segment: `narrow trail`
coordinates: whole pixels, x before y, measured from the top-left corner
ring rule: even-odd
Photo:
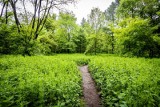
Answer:
[[[83,93],[86,106],[87,107],[101,107],[100,102],[100,98],[96,89],[95,84],[89,72],[88,71],[88,66],[83,66],[78,68],[80,69],[80,70],[82,74],[83,84]]]

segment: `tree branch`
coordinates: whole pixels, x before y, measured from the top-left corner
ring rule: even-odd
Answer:
[[[9,0],[10,3],[13,11],[15,20],[18,30],[19,33],[20,31],[20,29],[21,25],[17,16],[16,8],[16,4],[17,0],[14,2],[11,0]]]
[[[28,25],[28,18],[27,11],[25,5],[25,0],[21,1],[23,2],[23,5],[25,13],[26,22]]]

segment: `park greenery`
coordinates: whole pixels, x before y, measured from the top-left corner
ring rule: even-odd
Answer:
[[[160,107],[160,71],[159,73],[160,66],[160,59],[156,58],[151,59],[141,58],[131,58],[102,54],[97,55],[71,54],[59,54],[51,56],[28,56],[24,57],[20,55],[19,56],[11,55],[5,55],[1,56],[0,61],[0,107],[38,107],[36,106],[44,107],[84,107],[84,102],[82,98],[83,97],[82,90],[82,80],[81,75],[78,69],[77,70],[77,65],[82,66],[88,64],[90,72],[92,76],[96,83],[96,85],[102,99],[102,103],[104,107]]]
[[[76,17],[72,12],[68,11],[64,11],[61,7],[70,3],[74,3],[77,1],[71,0],[52,0],[45,0],[47,1],[39,0],[26,0],[1,0],[0,4],[2,8],[0,16],[0,54],[13,54],[32,55],[62,53],[78,53],[93,54],[102,53],[117,54],[126,56],[155,57],[159,57],[160,55],[160,0],[122,0],[113,2],[104,12],[97,8],[96,7],[92,9],[87,19],[83,18],[80,25],[76,24]],[[58,8],[60,11],[59,15],[53,13],[53,8]],[[27,5],[31,5],[32,11],[27,8]]]
[[[89,71],[96,83],[96,86],[102,100],[101,102],[104,107],[160,107],[160,58],[160,0],[115,0],[105,11],[101,11],[98,7],[93,8],[87,18],[83,18],[80,25],[76,23],[76,18],[73,12],[64,9],[67,4],[76,4],[77,0],[0,0],[0,81],[0,107],[83,107],[84,105],[83,97],[82,78],[77,66],[88,65]],[[59,9],[59,14],[53,13],[55,8]]]
[[[67,56],[63,58],[59,59],[59,56],[55,57],[43,56],[34,56],[30,57],[16,56],[5,56],[1,58],[0,59],[0,106],[3,107],[54,107],[52,106],[60,107],[64,106],[73,107],[77,107],[81,105],[81,98],[82,94],[81,83],[81,79],[80,72],[78,71],[76,63],[73,61],[68,61],[69,57],[67,59]]]
[[[160,60],[158,59],[154,59],[132,58],[127,58],[111,56],[106,57],[102,55],[102,56],[97,57],[93,58],[89,64],[89,68],[93,77],[96,82],[101,94],[102,102],[102,104],[106,107],[147,107],[145,106],[152,107],[159,107],[160,105],[160,89],[159,85],[160,81],[160,71],[159,73],[160,65]]]

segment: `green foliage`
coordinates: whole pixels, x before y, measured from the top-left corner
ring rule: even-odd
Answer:
[[[80,73],[78,70],[77,66],[89,65],[89,70],[100,92],[101,97],[103,106],[123,106],[127,107],[134,106],[136,107],[147,106],[157,107],[160,106],[160,94],[159,90],[160,80],[160,75],[159,71],[160,67],[160,59],[131,58],[127,58],[110,55],[103,54],[95,56],[87,56],[80,54],[71,54],[67,55],[63,53],[62,55],[48,56],[34,56],[30,57],[14,56],[1,56],[0,59],[0,106],[4,107],[13,106],[28,106],[35,107],[40,106],[44,107],[45,106],[49,107],[53,106],[62,107],[71,107],[69,106],[79,107],[84,104],[81,99],[82,95],[81,81],[82,81]]]
[[[42,49],[43,48],[41,52],[39,53],[46,54],[50,54],[55,52],[56,50],[57,44],[58,46],[57,41],[56,43],[54,36],[56,35],[52,35],[54,34],[50,31],[47,31],[45,28],[40,35],[38,39],[39,44],[42,45]]]
[[[90,60],[89,58],[79,58],[81,59],[76,59],[75,61],[78,66],[82,66],[87,65],[89,64]]]
[[[47,18],[45,25],[44,25],[47,30],[47,31],[51,31],[53,34],[54,32],[55,31],[57,22],[56,21],[56,15],[54,13],[53,15]]]
[[[104,49],[103,45],[104,46],[106,41],[105,40],[106,36],[103,32],[99,31],[97,35],[93,34],[91,34],[86,38],[87,40],[87,45],[85,53],[86,55],[87,53],[96,54],[102,52],[103,52],[103,47]]]
[[[156,107],[160,106],[160,86],[159,88],[160,75],[159,71],[160,67],[160,60],[158,59],[146,59],[140,58],[142,59],[132,58],[126,58],[109,56],[105,57],[106,56],[99,57],[101,56],[93,58],[92,59],[89,64],[89,69],[93,77],[97,84],[97,85],[100,89],[101,96],[102,98],[103,106],[107,106],[112,107],[112,106],[121,107],[121,106],[126,107],[141,107],[148,106]]]
[[[103,39],[102,38],[103,42],[103,46],[102,44],[103,48],[101,49],[105,50],[103,51],[109,53],[113,54],[115,50],[114,47],[115,49],[115,39],[113,31],[114,27],[114,23],[113,22],[109,22],[111,23],[108,23],[108,26],[103,28],[103,31],[105,35]]]
[[[121,0],[119,3],[116,14],[117,14],[118,18],[118,23],[122,21],[122,19],[124,23],[120,27],[124,28],[123,34],[121,33],[123,35],[127,34],[131,36],[130,37],[121,39],[123,42],[125,46],[120,45],[117,49],[114,49],[118,52],[116,53],[121,53],[126,55],[125,53],[124,50],[122,53],[121,49],[127,47],[128,49],[126,50],[131,52],[127,53],[127,57],[128,56],[143,56],[156,57],[160,55],[160,51],[159,50],[160,46],[158,42],[159,36],[155,36],[160,34],[159,30],[160,28],[159,24],[160,20],[160,16],[158,15],[160,8],[160,2],[157,0],[142,0],[144,1],[138,0]],[[128,20],[128,21],[125,25],[126,20]],[[130,48],[134,48],[135,49],[130,49]],[[156,29],[154,28],[156,25]],[[136,18],[139,17],[141,18]],[[129,21],[132,20],[131,22]],[[125,29],[126,26],[126,31]],[[134,21],[135,19],[135,23]],[[137,26],[136,24],[137,22]],[[146,30],[145,28],[146,26]],[[124,42],[125,40],[125,44]]]
[[[77,36],[74,38],[74,41],[77,47],[76,48],[76,52],[79,53],[84,53],[86,49],[86,37],[84,36],[86,36],[83,29],[81,27],[80,29]]]
[[[0,53],[5,54],[15,54],[23,52],[21,51],[22,45],[23,37],[21,36],[17,33],[17,29],[16,29],[15,25],[11,25],[9,26],[5,24],[1,23],[0,26],[1,26],[0,29]]]
[[[113,32],[115,32],[116,40],[117,51],[119,48],[119,50],[122,54],[126,54],[136,56],[141,56],[152,57],[158,55],[157,48],[155,44],[156,44],[154,40],[153,39],[154,35],[153,33],[157,27],[151,27],[149,24],[149,20],[145,20],[140,18],[128,18],[119,23],[119,27]]]
[[[117,9],[118,13],[117,12],[118,16],[122,17],[123,18],[131,17],[135,17],[138,13],[142,6],[141,1],[137,0],[121,0],[119,6],[118,7],[118,11]],[[140,4],[141,6],[141,7],[139,6]],[[137,6],[137,9],[136,8]]]
[[[100,45],[101,41],[101,37],[102,33],[101,30],[103,26],[105,17],[103,12],[99,10],[101,9],[97,8],[93,8],[91,11],[90,15],[89,16],[88,23],[91,29],[91,30],[88,35],[87,40],[88,44],[87,42],[88,45],[87,45],[85,53],[93,53],[95,54],[101,50],[99,50],[101,43]]]
[[[103,12],[98,8],[93,8],[91,11],[91,12],[88,18],[89,18],[88,21],[91,27],[94,29],[95,33],[97,33],[103,26],[105,17]]]
[[[77,35],[78,30],[78,26],[76,24],[76,19],[72,13],[60,13],[59,17],[57,21],[57,25],[55,33],[55,40],[57,43],[58,48],[57,50],[58,52],[62,52],[71,53],[76,51],[76,47],[77,47],[75,43],[75,39],[78,34]]]
[[[10,47],[8,46],[10,41],[8,40],[10,36],[11,32],[8,27],[4,24],[1,24],[0,31],[0,53],[10,53],[8,51],[10,50],[8,48]]]
[[[118,5],[116,4],[118,3],[112,2],[110,6],[109,6],[107,10],[105,10],[104,15],[105,13],[106,20],[109,21],[114,22],[116,19],[115,15],[116,13],[115,12],[117,11],[115,11]]]
[[[45,56],[34,56],[30,57],[14,56],[2,56],[0,59],[0,106],[3,107],[15,106],[20,107],[28,106],[29,107],[52,107],[50,106],[64,107],[68,106],[69,107],[73,106],[76,107],[80,106],[80,100],[81,102],[80,96],[82,95],[81,84],[81,77],[76,65],[74,61],[68,61],[69,57],[64,57],[60,58],[60,56],[55,56],[51,57]]]
[[[157,12],[158,12],[160,7],[159,6],[160,4],[158,0],[142,0],[144,1],[136,0],[121,0],[117,10],[117,14],[122,18],[133,17],[131,18],[138,16],[142,18],[149,18],[154,22],[158,19],[154,18],[157,16],[156,13]]]
[[[157,0],[117,0],[114,2],[112,2],[110,6],[103,12],[98,8],[93,8],[89,14],[87,19],[83,18],[80,26],[76,23],[76,19],[75,15],[71,12],[62,12],[58,15],[54,14],[49,14],[43,9],[41,10],[40,8],[32,14],[28,13],[28,9],[24,10],[26,8],[19,8],[24,11],[19,13],[15,11],[11,12],[13,8],[17,9],[19,7],[15,6],[17,2],[13,3],[11,11],[10,9],[11,1],[6,2],[2,1],[0,5],[5,6],[0,18],[0,54],[15,54],[30,55],[28,56],[34,55],[60,53],[79,53],[92,54],[103,53],[120,54],[124,56],[129,56],[152,57],[160,57],[160,23],[160,2]],[[31,1],[28,2],[23,0],[21,3],[24,6],[31,3]],[[41,3],[36,2],[39,4],[33,6],[45,7],[46,5],[40,6]],[[32,19],[31,21],[29,17],[33,15]],[[46,8],[46,10],[50,11],[50,8]],[[44,11],[47,14],[43,14]],[[67,0],[65,3],[68,4]],[[44,15],[44,17],[41,16]]]
[[[27,31],[27,27],[26,25],[26,29],[21,29],[23,33],[19,33],[18,34],[17,29],[15,25],[10,25],[10,26],[6,24],[0,24],[1,25],[0,32],[0,53],[3,54],[17,54],[28,55],[45,54],[49,53],[50,50],[47,48],[50,47],[46,45],[49,45],[44,43],[46,42],[40,43],[39,41],[31,39],[33,38],[31,37],[30,37]]]

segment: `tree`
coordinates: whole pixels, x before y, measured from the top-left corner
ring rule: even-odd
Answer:
[[[116,9],[118,5],[114,2],[112,2],[110,6],[109,6],[107,10],[105,10],[105,17],[108,22],[113,22],[114,23],[116,19],[116,15],[115,17],[116,13]]]
[[[58,47],[60,52],[65,52],[69,53],[71,52],[75,52],[76,48],[76,46],[75,42],[74,42],[78,31],[78,27],[76,23],[76,19],[73,13],[63,13],[61,12],[57,21],[57,27],[55,33],[56,37],[55,37],[57,44],[58,42]]]
[[[117,14],[122,22],[123,19],[125,23],[126,18],[131,18],[129,17],[135,18],[139,17],[145,20],[146,20],[150,21],[148,22],[150,27],[153,28],[156,26],[157,26],[157,29],[152,29],[152,33],[147,35],[148,34],[144,33],[145,34],[148,36],[152,35],[156,35],[157,36],[152,36],[152,40],[154,37],[154,42],[151,42],[149,46],[148,44],[148,47],[152,48],[149,52],[148,50],[149,55],[147,56],[156,56],[160,54],[158,50],[158,49],[160,46],[158,41],[160,37],[160,17],[159,12],[160,8],[160,4],[159,0],[120,0],[117,12]],[[146,31],[147,32],[145,29],[141,29],[143,30],[142,32]],[[139,37],[138,34],[137,37]],[[127,42],[126,42],[127,44],[129,43]],[[153,49],[155,50],[153,51],[152,49]],[[142,44],[142,46],[141,49],[143,46]],[[123,26],[125,26],[124,24]],[[155,47],[152,47],[153,46]]]
[[[56,15],[57,14],[53,14],[51,17],[51,15],[48,17],[44,26],[44,28],[40,34],[39,38],[38,39],[40,43],[44,46],[43,51],[42,53],[46,53],[48,54],[56,52],[56,48],[58,44],[57,43],[55,40],[55,33],[57,24]]]
[[[91,11],[91,12],[88,18],[89,18],[88,21],[88,22],[93,30],[93,31],[89,38],[90,43],[88,45],[87,50],[90,50],[92,48],[94,50],[94,54],[98,53],[97,52],[97,50],[99,47],[98,48],[99,38],[101,38],[97,36],[101,36],[99,34],[101,29],[104,25],[104,21],[105,17],[104,18],[104,13],[102,11],[101,12],[99,8],[93,8]]]
[[[108,27],[107,25],[108,28],[104,30],[108,30],[104,32],[108,33],[106,34],[109,34],[111,39],[110,38],[111,48],[112,48],[111,51],[112,55],[114,52],[114,43],[115,39],[114,41],[114,35],[112,31],[112,29],[114,26],[116,18],[116,9],[118,5],[116,2],[112,2],[112,3],[106,11],[105,9],[105,16],[107,23]]]
[[[79,38],[81,38],[83,42],[81,42],[84,47],[85,47],[85,51],[83,52],[88,53],[88,52],[92,53],[92,48],[90,48],[94,45],[90,43],[92,42],[89,40],[91,36],[94,31],[90,25],[85,18],[83,18],[81,24],[80,33],[79,31],[79,36],[82,36]]]
[[[107,25],[109,26],[103,27],[103,29],[102,29],[105,36],[103,39],[103,46],[102,44],[103,48],[103,52],[110,53],[114,54],[112,53],[114,53],[114,49],[115,41],[113,35],[114,34],[112,30],[111,29],[111,25]]]
[[[119,23],[119,27],[115,30],[116,40],[117,40],[116,43],[117,50],[120,49],[119,51],[123,54],[138,56],[144,56],[149,57],[158,56],[159,54],[159,50],[157,46],[158,44],[154,41],[153,37],[155,36],[153,32],[154,32],[155,29],[157,29],[157,26],[153,27],[151,27],[149,23],[150,21],[146,19],[145,20],[140,18],[128,18]]]
[[[52,14],[52,9],[55,8],[61,9],[62,6],[70,3],[74,3],[76,1],[74,0],[1,0],[0,3],[1,6],[2,4],[2,9],[0,13],[0,20],[4,19],[6,20],[5,22],[7,25],[9,15],[8,13],[12,11],[13,15],[14,21],[17,27],[17,31],[20,37],[23,37],[22,41],[24,48],[25,46],[23,54],[30,54],[29,49],[27,49],[32,47],[33,46],[29,44],[32,42],[36,42],[44,26],[49,15],[50,14]],[[29,10],[25,7],[30,4],[30,8],[31,10]],[[34,11],[31,11],[32,9]],[[17,5],[20,4],[22,5]],[[7,11],[4,11],[5,10]],[[23,17],[20,17],[21,16]]]
[[[104,17],[105,19],[104,14],[99,8],[93,8],[91,11],[91,12],[88,18],[89,18],[88,21],[92,28],[94,29],[96,35],[97,32],[98,33],[99,30],[103,27],[104,23]]]
[[[160,18],[157,13],[158,11],[159,13],[160,8],[160,4],[159,0],[121,0],[119,5],[118,8],[117,14],[123,19],[124,18],[131,17],[133,18],[137,16],[145,19],[149,18],[152,24],[156,25],[158,22],[159,24]]]
[[[80,28],[78,32],[78,34],[75,38],[75,43],[77,47],[76,48],[76,52],[80,53],[84,53],[86,49],[86,36],[84,32],[83,28]]]
[[[137,0],[121,0],[119,5],[118,8],[118,16],[122,18],[132,17],[132,18],[136,16],[139,9],[137,9],[141,7],[138,6],[141,1]]]

